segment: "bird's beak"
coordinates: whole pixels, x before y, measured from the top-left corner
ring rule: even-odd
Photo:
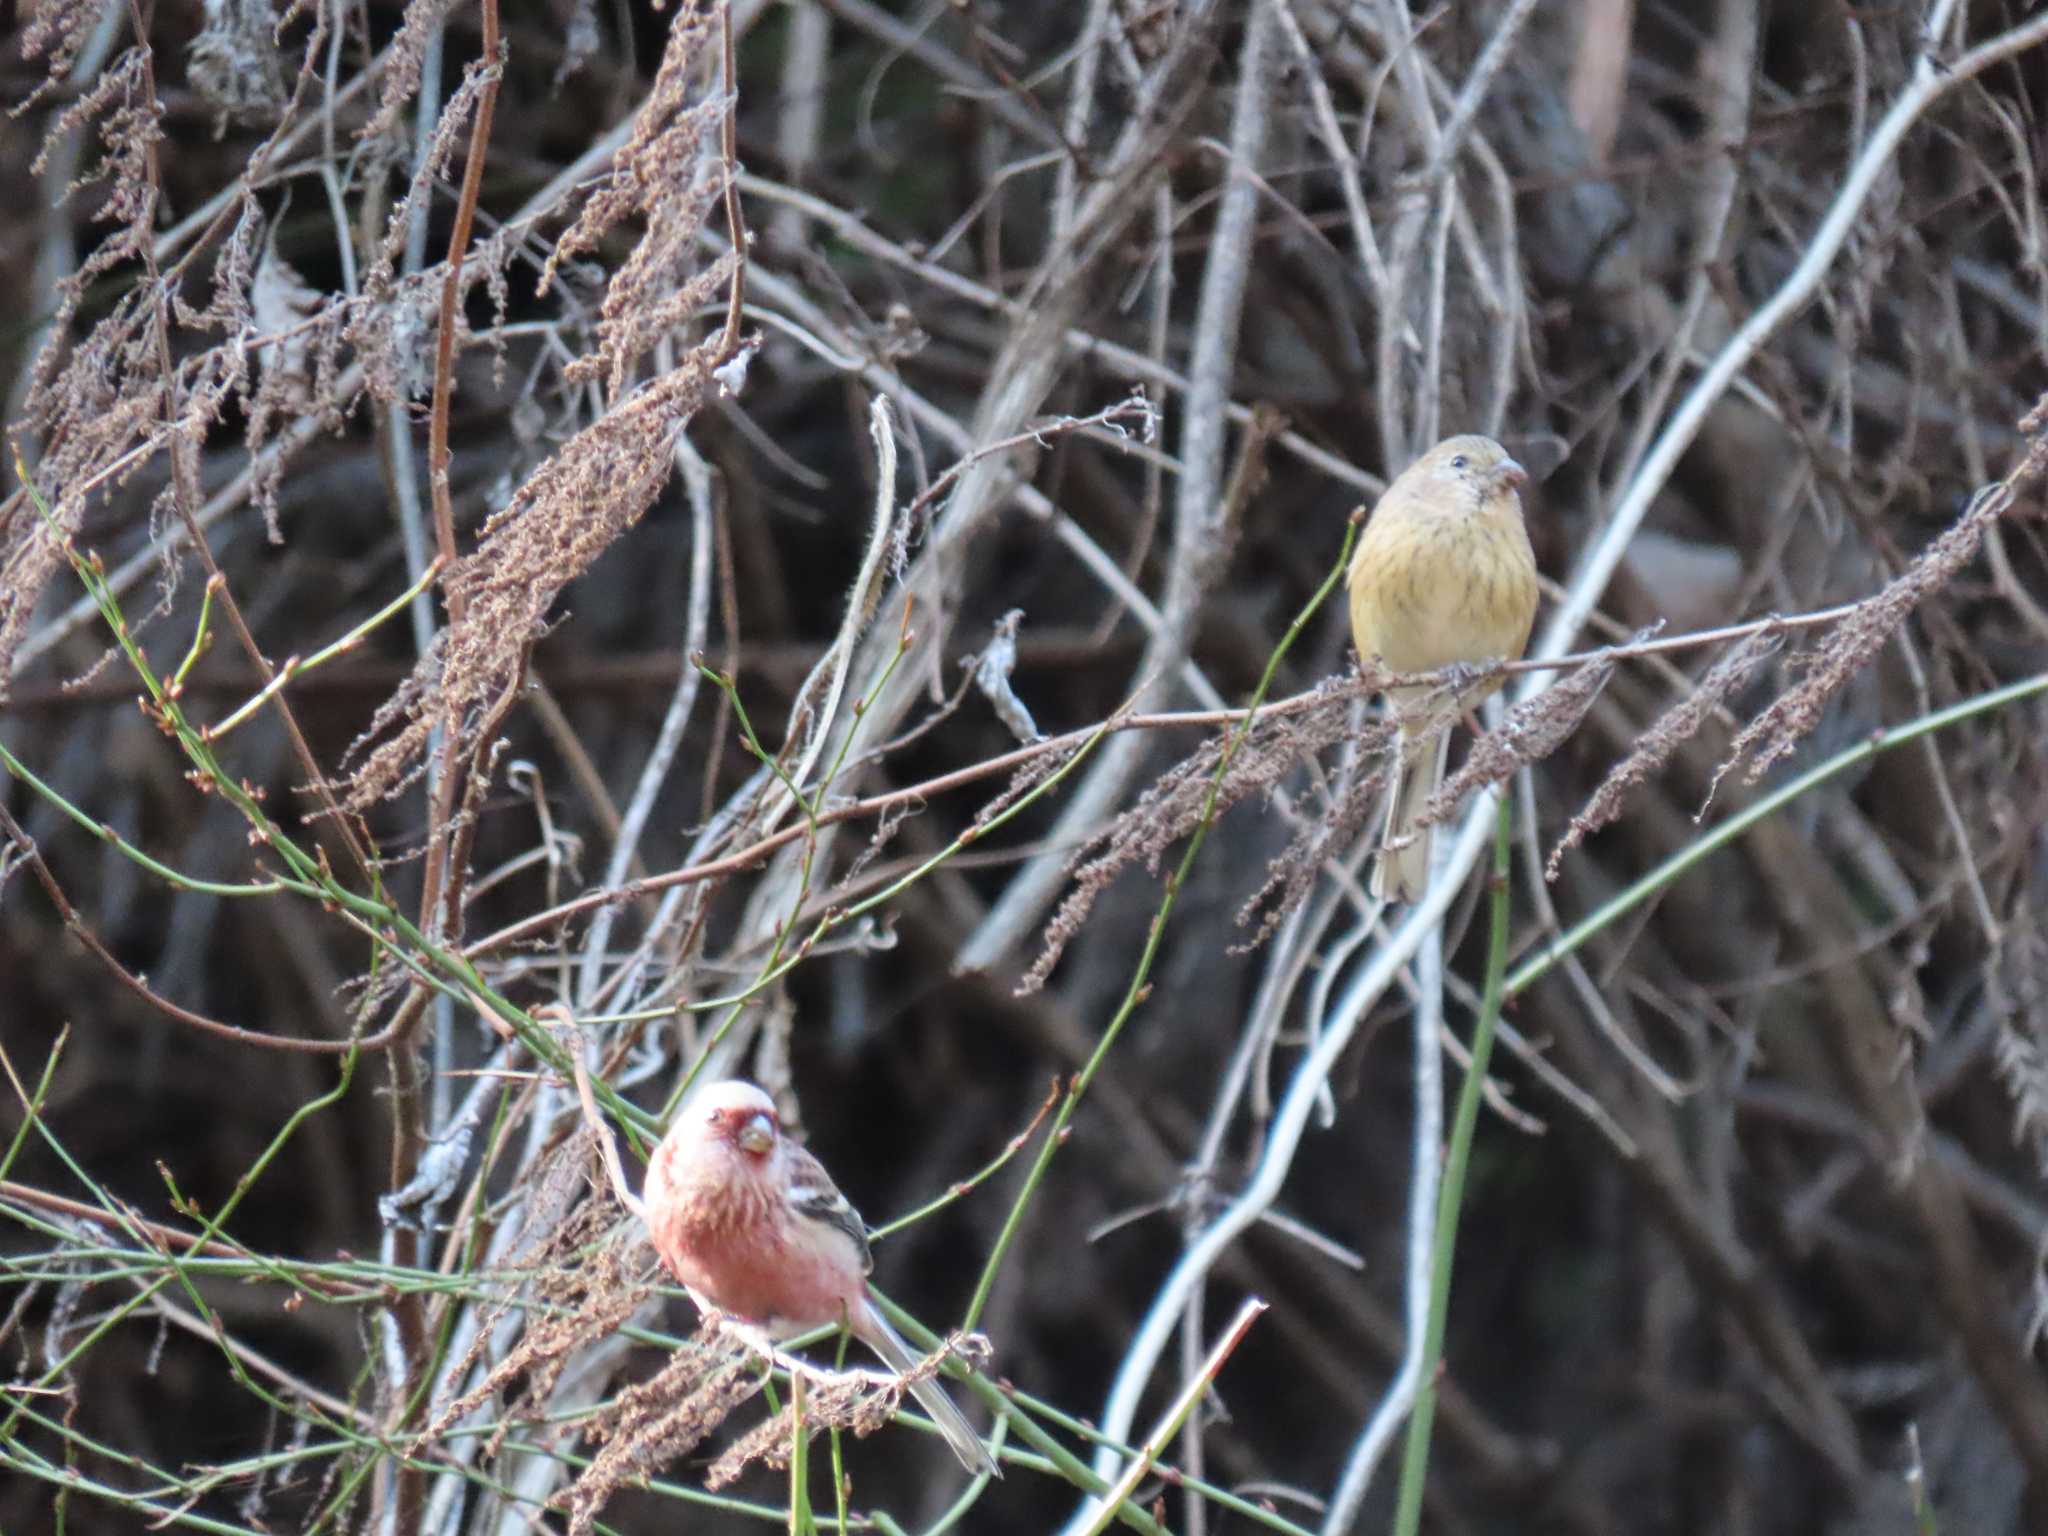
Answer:
[[[765,1154],[772,1149],[775,1138],[773,1126],[766,1114],[756,1113],[745,1122],[735,1139],[738,1146],[744,1151],[758,1155]]]
[[[1519,488],[1527,483],[1528,475],[1524,467],[1517,461],[1511,458],[1505,458],[1499,465],[1496,472],[1500,484],[1508,488]]]

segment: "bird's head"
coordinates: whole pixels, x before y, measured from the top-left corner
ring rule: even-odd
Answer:
[[[759,1161],[773,1152],[780,1136],[779,1120],[772,1100],[764,1090],[745,1081],[732,1080],[710,1085],[693,1099],[684,1112],[695,1121],[696,1134],[703,1143],[731,1149],[749,1160]]]
[[[1400,478],[1422,477],[1457,495],[1458,499],[1483,505],[1499,496],[1511,495],[1528,480],[1527,471],[1497,442],[1483,435],[1470,434],[1444,439],[1414,463]]]

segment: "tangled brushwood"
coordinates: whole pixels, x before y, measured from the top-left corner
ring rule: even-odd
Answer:
[[[437,1536],[792,1530],[1195,1533],[1537,1529],[1563,1536],[2032,1531],[2048,1480],[2048,273],[2043,256],[2048,10],[2010,0],[1795,6],[1754,0],[959,0],[33,1],[0,53],[0,349],[10,472],[0,522],[0,1531]],[[932,1351],[898,1378],[867,1355],[700,1313],[653,1256],[640,1209],[645,1160],[703,1083],[746,1077],[870,1219],[875,1304]],[[1442,440],[1476,433],[1511,455],[1542,592],[1523,659],[1423,680],[1354,654],[1345,572],[1389,483]],[[1449,743],[1438,793],[1391,824],[1430,829],[1437,886],[1372,898],[1397,762],[1390,683]],[[960,1424],[904,1396],[942,1370]]]
[[[1228,725],[1155,781],[1131,808],[1121,813],[1070,857],[1073,887],[1046,924],[1040,954],[1018,984],[1023,994],[1042,989],[1069,943],[1085,929],[1088,915],[1101,895],[1124,870],[1138,865],[1157,878],[1169,848],[1231,807],[1256,795],[1274,796],[1299,767],[1340,741],[1356,740],[1363,763],[1385,749],[1393,733],[1384,721],[1361,721],[1358,706],[1369,688],[1352,679],[1332,678],[1290,707],[1261,714],[1240,734]],[[1319,855],[1347,819],[1346,804],[1368,797],[1369,789],[1357,795],[1346,791],[1332,819],[1299,820],[1298,851],[1292,849],[1276,861],[1275,880],[1283,881],[1289,900],[1280,903],[1283,911],[1295,903],[1306,887],[1290,873]]]

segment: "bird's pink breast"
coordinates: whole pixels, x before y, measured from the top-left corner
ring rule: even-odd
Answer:
[[[719,1310],[777,1332],[794,1332],[838,1321],[856,1310],[864,1292],[864,1276],[839,1261],[835,1245],[805,1240],[806,1230],[776,1193],[736,1181],[715,1191],[701,1186],[665,1189],[649,1207],[649,1227],[659,1256],[679,1281]]]

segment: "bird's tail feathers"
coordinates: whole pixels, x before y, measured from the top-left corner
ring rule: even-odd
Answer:
[[[1419,744],[1403,731],[1397,749],[1396,779],[1389,794],[1382,847],[1372,875],[1370,890],[1375,899],[1413,904],[1421,898],[1428,881],[1434,828],[1416,825],[1417,819],[1442,780],[1450,731],[1438,729],[1430,739]]]
[[[938,1380],[928,1377],[911,1377],[920,1360],[917,1354],[871,1303],[864,1307],[858,1334],[892,1371],[909,1378],[909,1389],[966,1469],[974,1475],[1002,1476],[998,1462]]]

